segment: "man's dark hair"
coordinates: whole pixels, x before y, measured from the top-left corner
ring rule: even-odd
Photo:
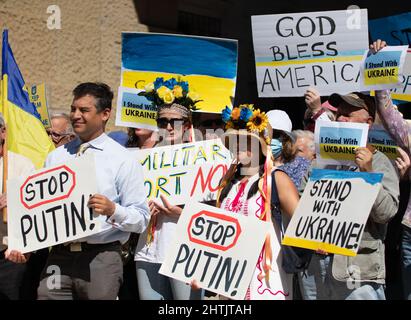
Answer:
[[[101,112],[107,108],[111,109],[112,107],[113,93],[108,85],[103,83],[99,83],[85,82],[87,83],[82,83],[77,86],[73,91],[74,101],[87,95],[93,96],[96,100],[96,106],[97,112]]]

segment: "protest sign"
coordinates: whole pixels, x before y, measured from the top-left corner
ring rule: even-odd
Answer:
[[[353,165],[355,160],[355,149],[359,147],[365,147],[367,142],[368,124],[361,123],[339,122],[334,122],[318,120],[317,119],[314,134],[315,138],[316,156],[317,162],[321,164]]]
[[[320,249],[330,253],[352,256],[356,255],[361,241],[366,222],[381,186],[383,173],[371,173],[314,169],[306,186],[303,194],[288,226],[282,244],[316,250]]]
[[[400,86],[403,78],[404,78],[403,71],[404,64],[408,46],[388,46],[373,54],[370,50],[369,50],[364,53],[360,68],[361,89],[365,91],[370,90],[378,90],[395,88]]]
[[[401,14],[377,19],[373,19],[369,21],[369,25],[370,33],[372,41],[376,41],[377,39],[381,39],[387,42],[388,45],[406,45],[411,46],[411,12]]]
[[[80,158],[55,167],[38,170],[30,176],[11,179],[7,180],[8,224],[8,244],[10,249],[14,249],[25,253],[85,237],[99,232],[100,224],[87,204],[89,197],[97,192],[94,157],[85,155]]]
[[[408,12],[397,15],[376,19],[370,20],[369,23],[370,34],[373,42],[379,39],[386,41],[388,45],[406,45],[411,46],[411,12]],[[394,99],[406,101],[411,101],[411,49],[409,49],[405,59],[404,69],[402,77],[401,86],[392,90],[391,96]]]
[[[120,87],[118,91],[118,95],[116,113],[116,118],[115,125],[120,126],[142,128],[157,131],[158,129],[156,121],[157,109],[146,97],[137,95],[141,90]]]
[[[48,109],[46,91],[45,84],[43,83],[44,84],[34,85],[28,88],[28,91],[30,100],[35,106],[41,117],[41,120],[43,124],[46,129],[51,127],[51,123],[50,122]]]
[[[123,32],[122,37],[122,54],[121,87],[143,90],[146,84],[154,82],[157,77],[162,77],[166,80],[172,77],[188,82],[191,91],[199,95],[201,101],[196,106],[203,112],[220,113],[225,106],[231,106],[235,92],[237,68],[237,40],[193,36],[151,33],[141,33]]]
[[[378,150],[386,155],[390,160],[394,160],[400,156],[398,152],[398,146],[394,140],[390,135],[384,128],[383,126],[374,124],[368,133],[368,143],[375,147]]]
[[[367,9],[358,10],[347,10],[252,16],[252,29],[256,68],[258,96],[264,97],[303,96],[308,87],[315,86],[322,95],[329,95],[334,92],[344,93],[358,91],[359,67],[364,52],[368,47]]]
[[[184,204],[190,201],[202,201],[215,200],[220,181],[226,172],[232,160],[229,150],[222,144],[220,139],[215,139],[183,144],[159,147],[150,149],[135,150],[131,150],[143,167],[144,179],[144,186],[148,200],[159,198],[161,194],[166,196],[171,203],[175,205]]]
[[[401,86],[398,88],[394,88],[391,92],[391,97],[394,99],[406,101],[411,101],[411,49],[409,49],[406,54],[404,66],[402,75]]]
[[[265,237],[272,223],[250,217],[229,212],[221,209],[198,203],[190,203],[190,207],[186,205],[179,219],[174,240],[162,265],[159,272],[165,275],[188,283],[195,279],[201,287],[211,291],[228,297],[232,299],[244,299],[252,276],[256,268],[257,260],[263,246]]]

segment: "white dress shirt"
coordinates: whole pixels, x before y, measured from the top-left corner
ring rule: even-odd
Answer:
[[[97,234],[80,239],[79,241],[85,241],[92,244],[98,244],[119,241],[123,243],[127,241],[131,232],[140,233],[144,231],[148,226],[150,215],[146,199],[146,193],[144,189],[144,183],[142,167],[128,150],[103,133],[103,134],[93,140],[88,142],[91,146],[85,151],[85,154],[93,153],[95,158],[98,193],[105,196],[115,203],[115,211],[113,215],[109,217],[102,215],[98,216],[101,221],[101,231]],[[46,160],[45,167],[55,166],[66,162],[76,157],[76,154],[82,141],[78,138],[58,148],[49,154]]]

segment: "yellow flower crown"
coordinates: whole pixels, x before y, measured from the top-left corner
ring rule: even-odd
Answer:
[[[199,95],[193,91],[189,91],[189,86],[188,82],[184,81],[179,81],[174,78],[169,79],[165,81],[163,77],[159,77],[153,82],[147,84],[144,88],[145,91],[139,93],[139,95],[144,96],[158,106],[165,104],[169,104],[176,103],[185,107],[191,110],[198,110],[195,104],[201,101]]]
[[[245,129],[258,135],[262,135],[266,140],[269,144],[268,129],[268,118],[265,112],[261,112],[260,109],[254,109],[253,104],[242,104],[232,109],[226,106],[222,111],[222,119],[225,124],[225,129],[235,129],[239,130],[241,129]]]

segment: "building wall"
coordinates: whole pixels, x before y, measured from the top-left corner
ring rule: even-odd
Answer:
[[[72,98],[71,91],[79,83],[87,81],[102,81],[111,86],[115,93],[120,83],[121,47],[121,31],[148,31],[148,27],[140,23],[133,1],[129,0],[90,0],[0,0],[0,28],[9,28],[9,41],[26,83],[31,85],[46,82],[50,112],[68,112]],[[61,16],[61,29],[50,30],[47,26],[47,19],[52,15],[46,11],[50,5],[56,5],[60,8]],[[114,125],[114,113],[108,125],[110,130]]]

